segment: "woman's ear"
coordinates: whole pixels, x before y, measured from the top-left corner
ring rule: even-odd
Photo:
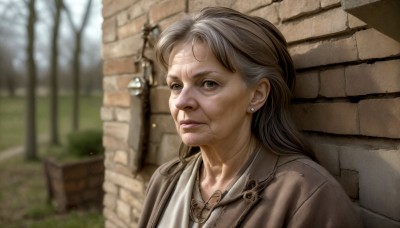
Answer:
[[[257,84],[254,91],[252,99],[250,103],[250,108],[251,112],[254,112],[258,110],[264,105],[267,100],[270,90],[270,83],[268,79],[266,78],[262,78]]]

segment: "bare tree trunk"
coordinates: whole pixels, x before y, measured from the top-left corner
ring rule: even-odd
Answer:
[[[29,13],[27,25],[27,33],[28,37],[27,44],[27,50],[28,78],[27,82],[26,97],[26,117],[25,132],[26,136],[25,143],[25,155],[27,160],[33,160],[37,158],[37,149],[36,114],[36,99],[35,95],[36,81],[36,65],[34,57],[35,31],[36,14],[35,9],[35,0],[29,0],[28,5]]]
[[[59,145],[58,117],[58,41],[59,28],[60,22],[60,18],[62,6],[62,0],[54,0],[55,9],[54,16],[54,21],[52,35],[52,46],[51,59],[50,84],[49,82],[50,88],[49,87],[50,96],[50,144],[55,145]]]
[[[75,45],[73,57],[73,104],[72,125],[72,131],[79,131],[79,101],[80,81],[79,83],[81,66],[80,63],[80,58],[83,32],[88,22],[89,17],[90,13],[90,9],[92,4],[92,0],[88,0],[85,11],[83,19],[80,27],[78,28],[75,27],[72,18],[72,16],[68,8],[64,5],[66,10],[69,22],[71,26],[75,33]]]

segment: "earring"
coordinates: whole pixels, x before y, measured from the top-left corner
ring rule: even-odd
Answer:
[[[252,113],[256,110],[252,107],[251,106],[250,110]]]

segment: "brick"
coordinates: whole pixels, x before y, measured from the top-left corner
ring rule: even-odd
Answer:
[[[158,157],[157,165],[161,165],[179,156],[179,148],[182,141],[178,134],[163,134],[160,144],[157,159]]]
[[[163,31],[168,27],[174,23],[175,22],[181,19],[185,16],[186,16],[186,13],[182,12],[180,13],[179,13],[175,15],[162,20],[158,23],[160,30]]]
[[[235,9],[241,12],[247,13],[252,10],[258,8],[269,5],[274,1],[270,0],[255,0],[251,1],[251,5],[247,0],[238,0],[236,1],[235,1],[231,8]],[[227,2],[229,2],[228,0]]]
[[[102,49],[102,56],[103,60],[107,60],[111,58],[127,57],[130,56],[137,54],[139,50],[140,50],[142,45],[142,41],[141,34],[136,34],[138,35],[131,36],[125,39],[119,40],[117,42],[107,43],[103,44]]]
[[[108,107],[102,106],[100,112],[101,120],[104,121],[110,121],[114,119],[114,109],[110,107]]]
[[[103,8],[102,12],[103,18],[106,18],[117,13],[118,12],[126,8],[135,2],[131,0],[117,0],[119,1],[113,0],[106,0],[104,1],[103,2]]]
[[[166,86],[161,86],[151,89],[150,96],[151,113],[170,113],[168,101],[170,94],[171,93],[169,88]]]
[[[126,57],[114,59],[108,59],[103,62],[103,73],[105,76],[121,74],[128,73],[134,73],[136,70],[134,63],[136,59],[136,56],[128,56],[130,57]]]
[[[367,29],[369,30],[359,31],[355,35],[357,42],[357,46],[359,54],[359,57],[361,60],[375,58],[381,58],[385,57],[394,56],[400,54],[400,43],[374,29]]]
[[[117,77],[113,76],[109,76],[111,77],[104,77],[103,80],[103,90],[107,92],[113,92],[117,91]]]
[[[118,193],[118,187],[113,183],[108,181],[104,181],[103,184],[103,188],[106,193],[110,195],[117,195]]]
[[[105,92],[103,96],[103,104],[106,106],[115,106],[126,107],[130,107],[130,103],[131,97],[127,90],[123,92]]]
[[[279,28],[285,37],[288,43],[297,42],[302,40],[320,38],[318,37],[331,36],[340,33],[342,33],[347,30],[347,13],[340,8],[336,8],[320,14],[318,14],[309,18],[298,21],[286,23],[282,24]]]
[[[359,134],[358,117],[358,112],[356,104],[346,103],[316,103],[314,104],[293,104],[291,108],[292,114],[296,122],[300,129],[304,130],[313,131],[317,131],[336,134],[340,134],[353,135]]]
[[[366,23],[354,16],[350,14],[347,14],[348,18],[349,27],[352,29],[360,28],[362,27],[366,27],[367,25]]]
[[[103,134],[106,136],[110,136],[123,142],[127,142],[128,141],[129,125],[128,123],[114,122],[104,122],[103,125]]]
[[[400,227],[400,222],[391,219],[373,212],[362,208],[360,211],[362,222],[363,220],[363,225],[366,227],[372,227],[391,228],[396,228]]]
[[[168,133],[176,133],[176,128],[173,119],[170,114],[159,114],[157,115],[152,115],[150,121],[151,126],[150,133],[150,142],[158,143],[161,142],[162,136],[163,134]]]
[[[128,155],[126,151],[119,150],[115,152],[114,159],[114,163],[119,163],[123,165],[127,165],[128,163]]]
[[[103,43],[106,43],[115,41],[117,38],[117,26],[115,17],[111,17],[113,18],[106,19],[103,21],[102,28],[102,35]]]
[[[156,23],[161,20],[168,17],[178,13],[181,12],[185,11],[186,5],[184,0],[165,0],[167,1],[162,1],[151,6],[149,12],[149,17],[150,23]]]
[[[128,18],[133,19],[131,18],[136,18],[144,14],[148,14],[146,13],[149,12],[150,7],[156,3],[160,1],[158,0],[148,0],[144,1],[141,1],[137,2],[128,8]]]
[[[123,39],[130,36],[140,33],[141,34],[142,33],[142,29],[144,25],[147,21],[147,15],[143,15],[130,21],[126,24],[118,28],[118,35],[119,39]]]
[[[342,169],[340,173],[340,177],[338,179],[339,182],[342,186],[345,191],[349,197],[355,200],[357,200],[359,197],[359,175],[357,171],[345,169]]]
[[[339,151],[340,147],[334,144],[327,143],[322,141],[319,137],[318,139],[310,140],[310,143],[313,150],[318,160],[319,164],[320,164],[324,167],[334,176],[340,176],[339,155]]]
[[[387,93],[391,93],[400,92],[400,60],[390,60],[392,61],[376,62],[373,64],[363,64],[351,66],[345,68],[346,86],[346,91],[347,95],[352,96],[372,94]]]
[[[116,89],[120,91],[122,90],[126,90],[128,89],[128,85],[131,80],[132,80],[133,76],[131,75],[121,75],[116,78]]]
[[[129,16],[127,10],[125,10],[117,14],[116,18],[117,22],[117,26],[121,26],[125,25],[128,21],[129,20]]]
[[[230,0],[209,0],[205,1],[201,0],[203,1],[187,1],[188,7],[188,11],[191,12],[195,12],[199,11],[204,8],[210,6],[221,6],[231,8],[234,1]],[[254,2],[256,2],[255,0]]]
[[[307,14],[317,11],[320,7],[320,0],[286,0],[281,2],[279,14],[283,21],[284,21],[298,17]]]
[[[359,174],[359,202],[362,207],[395,220],[400,221],[400,201],[395,201],[392,199],[400,199],[400,177],[400,154],[398,149],[372,149],[375,147],[369,147],[343,146],[340,150],[340,164],[342,169],[356,170]]]
[[[345,82],[344,68],[334,68],[336,69],[331,69],[323,71],[320,72],[320,90],[319,94],[324,97],[344,97],[346,96],[345,89],[346,85]]]
[[[122,142],[119,140],[111,136],[103,136],[103,146],[104,146],[106,150],[127,150],[129,147],[127,142]]]
[[[142,196],[135,194],[127,190],[123,189],[121,189],[120,194],[121,200],[127,203],[133,208],[140,209],[143,207],[144,195]]]
[[[336,5],[340,5],[341,1],[342,0],[321,0],[321,4],[320,2],[322,8],[332,7],[332,6]]]
[[[372,99],[364,100],[360,101],[359,105],[360,125],[360,131],[361,135],[381,137],[394,138],[400,138],[400,98],[396,98],[392,99]]]
[[[345,62],[358,60],[357,45],[354,37],[350,37],[348,38],[340,39],[332,41],[317,42],[311,43],[302,44],[293,46],[289,50],[291,54],[296,68],[305,68]]]
[[[125,223],[129,224],[131,221],[131,208],[128,204],[121,200],[117,200],[117,203],[116,212],[119,218],[121,218]]]
[[[110,181],[117,185],[126,189],[128,189],[136,194],[145,194],[144,183],[135,179],[130,176],[128,176],[115,172],[108,170],[106,170],[105,174],[105,180]]]
[[[278,4],[275,4],[275,3],[268,6],[264,7],[261,8],[251,12],[250,15],[255,16],[261,17],[276,25],[279,23],[279,17],[277,8]],[[246,4],[249,5],[253,5],[251,4]]]
[[[131,119],[131,109],[129,108],[117,108],[119,107],[115,108],[115,112],[116,120],[120,122],[129,122]]]
[[[106,193],[104,196],[103,203],[103,205],[107,208],[111,210],[115,210],[116,206],[117,199],[117,195],[113,194]]]
[[[317,71],[314,71],[310,72],[298,73],[296,77],[296,86],[293,95],[296,98],[315,98],[318,96],[319,88],[319,72]]]

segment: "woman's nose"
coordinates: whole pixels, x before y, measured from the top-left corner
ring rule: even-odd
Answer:
[[[175,100],[175,107],[181,110],[186,110],[195,109],[197,105],[195,94],[195,93],[192,88],[188,87],[184,87],[180,92],[178,96]]]

